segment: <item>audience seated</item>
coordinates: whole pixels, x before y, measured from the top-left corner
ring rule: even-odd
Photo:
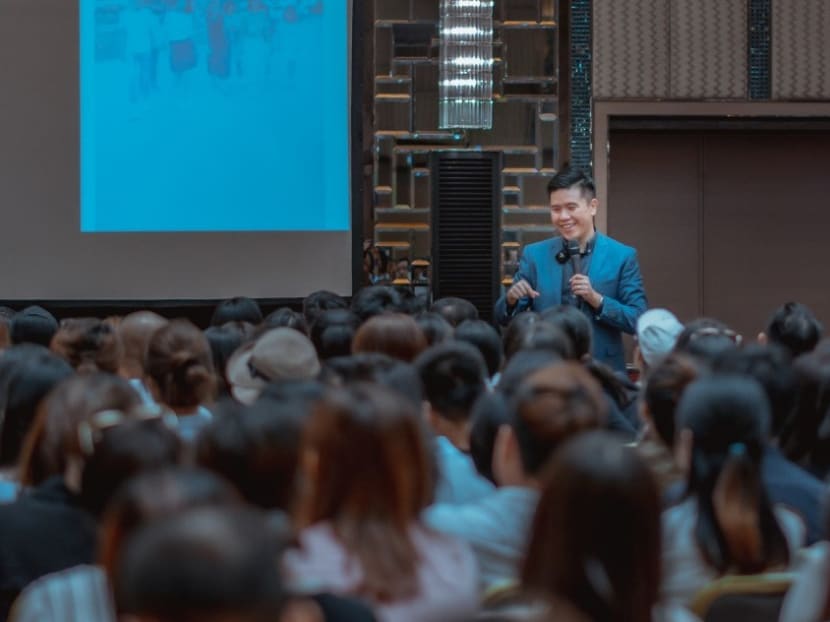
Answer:
[[[314,323],[323,312],[334,310],[341,310],[348,309],[349,305],[343,297],[327,290],[317,290],[304,298],[302,305],[302,311],[306,321],[309,326],[313,325]]]
[[[100,371],[110,373],[117,373],[122,359],[121,354],[121,344],[116,331],[109,323],[95,318],[71,318],[62,321],[51,341],[51,350],[68,361],[73,368],[80,373]]]
[[[145,384],[146,371],[145,367],[147,349],[150,338],[154,332],[166,324],[167,320],[161,316],[151,311],[138,311],[129,314],[122,319],[118,326],[117,331],[121,346],[121,359],[119,367],[119,374],[130,382],[141,395],[145,402],[149,404],[155,402]]]
[[[641,315],[637,320],[636,329],[637,346],[636,350],[635,363],[645,375],[649,370],[659,363],[674,349],[677,339],[684,327],[672,313],[665,309],[650,309]]]
[[[493,452],[493,474],[498,487],[493,493],[474,502],[462,505],[440,504],[432,506],[425,515],[428,524],[439,531],[457,536],[470,543],[478,559],[482,587],[486,588],[516,579],[527,542],[532,516],[538,500],[539,476],[546,462],[565,440],[583,431],[601,427],[606,414],[606,404],[600,387],[581,366],[575,363],[560,363],[536,371],[521,384],[511,399],[508,408],[508,424],[499,427]]]
[[[0,353],[12,344],[10,335],[11,329],[11,323],[16,313],[14,310],[8,307],[0,305]]]
[[[765,391],[769,402],[771,415],[770,436],[764,447],[761,468],[761,477],[772,504],[780,504],[798,513],[807,526],[806,542],[809,546],[824,537],[825,514],[829,507],[828,489],[823,482],[786,458],[778,447],[781,433],[792,413],[797,391],[797,378],[786,351],[778,345],[749,344],[744,348],[727,352],[715,362],[714,369],[717,374],[742,374],[755,379]]]
[[[684,392],[677,409],[677,458],[687,471],[687,495],[682,503],[667,510],[663,516],[663,597],[670,602],[685,604],[710,581],[726,574],[752,574],[789,567],[795,553],[803,544],[805,528],[799,516],[782,507],[773,507],[762,484],[760,465],[768,436],[771,416],[767,398],[757,381],[741,376],[720,375],[695,380]]]
[[[336,308],[329,310],[323,310],[316,314],[310,328],[310,338],[316,350],[321,362],[338,356],[348,356],[351,352],[351,344],[360,322],[356,314],[346,308]]]
[[[503,348],[506,365],[519,351],[530,350],[542,350],[554,353],[559,359],[573,359],[574,346],[568,335],[558,327],[543,321],[540,315],[532,312],[527,312],[519,315],[511,321],[504,332],[503,337]]]
[[[229,322],[243,322],[252,325],[257,325],[261,323],[263,319],[263,315],[258,303],[253,299],[245,297],[236,297],[225,300],[218,304],[211,318],[211,326],[221,326]]]
[[[358,317],[362,323],[374,316],[389,312],[399,312],[403,310],[402,302],[400,294],[393,287],[382,285],[375,285],[363,288],[356,292],[351,301],[351,309]]]
[[[618,437],[606,432],[589,432],[569,441],[558,451],[541,477],[541,495],[534,517],[527,553],[522,565],[521,584],[527,594],[543,601],[551,598],[571,604],[589,620],[666,621],[694,620],[693,616],[676,608],[670,609],[658,603],[661,577],[660,504],[658,488],[647,467],[631,448],[624,446]],[[550,614],[558,613],[554,605]]]
[[[352,353],[359,353],[371,352],[380,353],[411,363],[427,346],[426,339],[418,325],[412,317],[399,313],[386,313],[371,318],[364,322],[356,332],[352,344]]]
[[[305,336],[309,336],[309,326],[303,314],[293,310],[288,307],[282,307],[267,315],[262,322],[255,333],[256,337],[273,328],[284,327],[291,328],[301,333]]]
[[[253,327],[244,323],[236,322],[230,322],[220,326],[212,326],[205,330],[204,334],[210,348],[216,386],[217,400],[231,396],[230,387],[227,377],[227,364],[233,354],[246,340],[253,331]]]
[[[452,327],[458,327],[463,321],[470,320],[477,320],[479,317],[478,311],[472,303],[462,298],[454,297],[445,297],[435,301],[431,306],[429,310],[432,312],[436,312],[443,316]]]
[[[359,384],[350,389],[333,389],[318,403],[305,430],[301,450],[301,471],[305,486],[298,499],[296,515],[299,547],[287,553],[283,561],[292,586],[305,591],[327,590],[336,594],[366,597],[375,607],[382,621],[451,620],[475,612],[478,603],[476,562],[465,544],[429,530],[419,520],[432,495],[433,481],[428,448],[417,410],[391,390]]]
[[[435,452],[438,469],[438,477],[435,493],[435,501],[441,503],[463,503],[475,500],[492,492],[492,484],[478,475],[470,455],[470,418],[473,405],[486,390],[486,368],[481,354],[472,345],[453,341],[427,349],[417,358],[414,364],[419,373],[428,407],[427,418],[435,436]]]
[[[317,354],[311,341],[299,331],[285,327],[280,327],[269,330],[253,341],[249,342],[237,350],[227,363],[226,374],[231,387],[231,395],[242,404],[253,404],[269,383],[281,380],[303,380],[313,378],[319,373],[321,367]]]
[[[714,318],[699,318],[688,323],[677,338],[674,351],[683,353],[693,357],[703,366],[710,367],[720,355],[741,345],[743,338],[724,323]]]
[[[150,390],[156,402],[174,412],[178,418],[178,431],[184,441],[192,442],[200,430],[208,424],[212,417],[210,412],[205,406],[213,400],[216,388],[210,347],[203,333],[187,320],[174,320],[157,329],[152,335],[148,344],[145,366]]]
[[[39,306],[29,306],[15,314],[11,321],[10,328],[10,339],[12,345],[28,343],[49,347],[52,339],[58,328],[58,322],[51,313]]]
[[[464,320],[456,327],[454,335],[456,340],[469,343],[477,348],[484,359],[487,368],[488,384],[495,385],[494,377],[497,381],[497,374],[500,372],[504,357],[503,346],[500,336],[493,326],[482,320]]]
[[[787,302],[774,312],[764,333],[759,336],[761,341],[781,346],[794,358],[812,351],[822,338],[825,329],[809,308],[802,304],[794,302]]]
[[[431,311],[417,313],[414,318],[424,335],[428,346],[437,345],[453,338],[454,331],[453,326],[441,314]]]

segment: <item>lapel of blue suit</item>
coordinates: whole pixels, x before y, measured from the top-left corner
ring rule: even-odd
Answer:
[[[562,237],[556,237],[551,239],[551,243],[549,249],[549,258],[547,263],[550,274],[549,279],[551,296],[550,303],[545,305],[547,307],[560,305],[562,302],[562,267],[556,258],[557,253],[562,249]]]
[[[607,248],[605,236],[601,234],[597,231],[595,234],[596,238],[592,254],[588,272],[589,279],[592,283],[598,278],[603,266],[606,262]]]

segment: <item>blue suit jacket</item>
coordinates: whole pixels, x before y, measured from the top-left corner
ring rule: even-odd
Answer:
[[[632,334],[636,331],[636,320],[648,308],[635,249],[625,245],[597,232],[588,272],[592,287],[605,298],[599,314],[593,312],[588,305],[584,305],[593,326],[593,357],[618,370],[625,370],[625,364],[621,332]],[[514,281],[525,279],[541,295],[535,299],[523,298],[510,313],[507,309],[505,296],[500,297],[495,306],[495,317],[501,325],[507,324],[516,313],[528,310],[540,311],[562,304],[562,265],[557,262],[555,256],[562,248],[562,238],[555,237],[525,246]]]

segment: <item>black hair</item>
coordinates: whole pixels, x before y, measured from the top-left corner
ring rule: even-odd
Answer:
[[[434,410],[441,416],[455,422],[468,421],[473,404],[486,389],[485,385],[487,374],[485,362],[479,351],[470,344],[460,342],[450,341],[429,348],[419,355],[414,364],[419,373],[424,390],[424,394]]]
[[[518,388],[523,380],[537,370],[541,369],[562,361],[562,357],[550,350],[520,350],[506,364],[496,388],[507,397],[512,396]]]
[[[457,327],[460,323],[466,320],[474,320],[479,318],[479,314],[477,308],[469,301],[465,299],[456,297],[445,297],[435,301],[430,308],[430,311],[440,313],[453,327]]]
[[[9,466],[17,463],[25,438],[32,426],[40,403],[53,388],[63,380],[73,375],[73,370],[67,361],[43,348],[32,344],[25,344],[8,349],[0,360],[0,410],[2,417],[0,424],[0,465]]]
[[[535,313],[522,313],[515,317],[506,328],[503,335],[504,353],[505,358],[508,363],[520,350],[544,350],[556,354],[558,358],[568,359],[572,358],[573,351],[571,341],[563,331],[553,324],[543,321],[540,315]]]
[[[205,330],[204,334],[210,347],[214,370],[217,380],[218,396],[223,397],[229,395],[229,388],[226,375],[226,366],[233,353],[246,341],[246,334],[242,323],[236,322],[230,322],[220,326],[212,326]]]
[[[596,197],[596,190],[594,180],[585,170],[567,165],[566,164],[549,182],[547,188],[548,195],[558,190],[565,190],[576,187],[580,190],[583,196],[590,200]]]
[[[789,563],[789,553],[786,539],[776,519],[761,478],[760,466],[770,424],[770,408],[764,391],[756,381],[745,376],[720,375],[703,377],[688,386],[677,408],[678,430],[690,429],[693,439],[687,493],[696,499],[698,511],[694,537],[705,560],[720,573],[733,572],[748,574],[762,572],[768,568]],[[725,492],[715,500],[716,487]],[[717,508],[718,502],[729,505]]]
[[[247,322],[255,325],[260,323],[264,317],[258,303],[254,299],[246,297],[235,297],[220,302],[215,309],[210,322],[212,326],[220,326],[229,322]]]
[[[272,329],[283,327],[291,328],[299,332],[305,336],[309,335],[309,327],[303,314],[288,307],[281,307],[268,314],[263,320],[259,327],[255,330],[254,337],[256,338]]]
[[[392,389],[405,398],[420,411],[424,397],[423,390],[418,372],[413,365],[380,353],[367,353],[356,354],[345,357],[336,357],[326,361],[326,368],[333,383],[347,385],[359,382],[374,383]]]
[[[351,304],[352,311],[357,315],[361,322],[364,322],[375,315],[379,315],[386,312],[398,312],[402,310],[402,302],[400,293],[390,286],[378,285],[373,285],[359,290],[352,299]]]
[[[678,336],[675,344],[674,351],[693,354],[689,349],[691,343],[696,340],[714,337],[725,337],[734,342],[738,342],[738,335],[723,322],[713,318],[704,317],[695,319],[687,323],[684,328]]]
[[[752,343],[742,348],[734,348],[727,350],[715,360],[713,367],[714,373],[745,375],[756,380],[765,391],[771,410],[771,433],[773,437],[778,437],[792,413],[797,394],[798,379],[785,348],[774,344],[764,345]]]
[[[343,297],[333,292],[326,290],[318,290],[311,293],[303,299],[302,306],[302,312],[308,325],[312,325],[322,312],[331,310],[342,309],[348,309],[349,305]]]
[[[454,333],[453,326],[448,322],[444,316],[437,312],[431,311],[425,311],[414,316],[415,321],[421,329],[427,341],[430,346],[445,342],[453,337]]]
[[[506,397],[501,391],[483,393],[473,406],[471,413],[470,446],[470,455],[479,474],[495,484],[492,466],[495,443],[499,428],[509,423]]]
[[[589,320],[580,310],[573,306],[567,305],[559,305],[543,311],[541,315],[542,320],[553,325],[561,330],[568,338],[572,347],[572,355],[568,357],[574,360],[582,360],[591,354],[592,346],[592,328]]]
[[[674,448],[676,428],[676,414],[677,406],[686,387],[699,376],[700,370],[693,358],[677,353],[672,353],[650,369],[645,384],[642,397],[647,408],[649,417],[660,440],[669,448]]]
[[[802,304],[794,302],[787,302],[775,311],[768,324],[766,331],[769,342],[778,344],[786,349],[792,357],[797,357],[814,349],[822,337],[824,328],[809,308]]]
[[[100,438],[95,442],[92,455],[86,457],[82,470],[80,499],[83,506],[94,516],[100,516],[108,503],[120,486],[130,478],[140,473],[177,464],[181,456],[182,448],[178,435],[160,419],[128,419],[112,427],[102,430]]]
[[[14,315],[11,321],[10,330],[10,338],[12,344],[32,343],[49,347],[52,338],[58,329],[58,323],[54,316],[42,307],[34,305],[26,308]]]
[[[280,543],[269,529],[264,516],[259,512],[242,508],[202,508],[153,521],[128,539],[112,580],[118,613],[152,617],[160,622],[200,622],[220,619],[225,615],[241,622],[268,622],[279,619],[287,597],[283,589],[277,561],[282,553]]]
[[[393,285],[392,287],[399,293],[401,300],[401,304],[400,311],[405,314],[412,315],[420,314],[427,310],[428,302],[426,295],[422,294],[416,294],[414,288],[410,285]]]
[[[261,397],[250,407],[230,401],[224,402],[217,408],[216,417],[199,435],[196,445],[196,460],[199,465],[221,475],[235,485],[248,503],[266,510],[290,510],[293,501],[302,430],[310,411],[310,403],[298,397],[278,400],[270,397]]]
[[[455,333],[456,340],[469,343],[477,348],[482,355],[486,363],[489,377],[494,376],[500,369],[504,357],[502,341],[498,333],[494,327],[483,320],[466,320],[457,327]]]
[[[338,356],[346,356],[350,354],[352,341],[360,322],[356,314],[346,308],[339,308],[328,310],[320,311],[311,325],[309,337],[322,361]]]

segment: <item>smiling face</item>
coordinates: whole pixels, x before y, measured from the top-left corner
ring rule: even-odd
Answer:
[[[593,219],[596,213],[598,202],[596,198],[591,198],[578,187],[574,186],[570,188],[554,190],[550,195],[551,217],[552,224],[566,240],[578,240],[582,249],[594,233]]]

